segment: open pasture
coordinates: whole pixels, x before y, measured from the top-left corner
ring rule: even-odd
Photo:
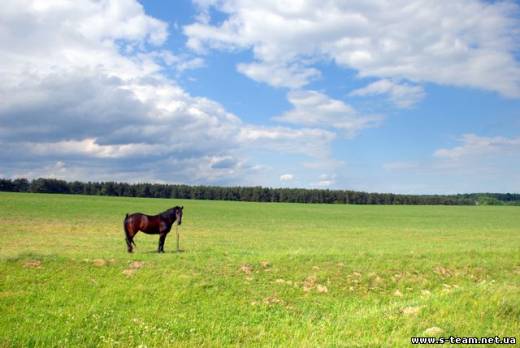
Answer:
[[[463,206],[376,206],[283,204],[4,193],[0,193],[0,346],[226,346],[230,345],[305,346],[409,346],[411,336],[424,336],[427,329],[438,326],[442,331],[441,336],[514,336],[520,334],[520,207]],[[158,237],[138,233],[134,255],[126,252],[122,223],[125,214],[131,212],[155,214],[175,205],[184,205],[183,223],[180,229],[182,253],[175,253],[175,234],[173,229],[166,240],[164,255],[156,253]]]

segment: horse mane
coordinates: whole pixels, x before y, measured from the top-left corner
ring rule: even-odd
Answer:
[[[157,214],[163,218],[167,218],[170,219],[173,214],[178,210],[181,209],[179,206],[174,206],[176,207],[170,208],[159,214]]]

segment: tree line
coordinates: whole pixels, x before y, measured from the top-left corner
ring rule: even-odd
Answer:
[[[0,191],[21,192],[73,194],[138,197],[189,199],[270,202],[307,203],[358,204],[437,205],[520,205],[520,194],[508,193],[479,193],[448,195],[417,195],[382,193],[374,193],[346,190],[284,188],[252,187],[225,187],[217,186],[138,183],[133,184],[118,182],[93,182],[67,181],[49,178],[41,178],[30,180],[23,178],[16,179],[0,179]]]

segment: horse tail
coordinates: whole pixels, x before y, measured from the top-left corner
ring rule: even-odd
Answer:
[[[125,238],[129,249],[130,252],[133,244],[135,247],[136,245],[129,233],[127,226],[127,220],[129,216],[128,213],[127,213],[125,217],[123,225],[124,225]]]

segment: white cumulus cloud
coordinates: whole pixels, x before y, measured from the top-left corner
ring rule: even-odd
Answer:
[[[284,174],[280,176],[280,181],[292,181],[294,179],[294,175],[292,174]]]
[[[300,65],[293,64],[291,65],[286,65],[274,63],[250,63],[248,64],[240,64],[237,66],[237,70],[247,76],[256,81],[265,82],[273,86],[278,87],[300,88],[307,84],[312,79],[320,77],[320,73],[317,69],[311,68],[306,68]]]
[[[377,126],[382,121],[382,117],[376,115],[368,116],[362,115],[349,105],[339,100],[333,99],[320,92],[314,91],[291,91],[288,95],[289,102],[293,105],[293,109],[279,116],[275,117],[275,120],[288,123],[319,127],[331,127],[340,130],[347,136],[351,136],[355,135],[361,130],[365,128]]]
[[[408,108],[419,102],[425,95],[424,89],[420,86],[408,84],[406,83],[400,84],[387,79],[383,79],[374,82],[362,88],[353,91],[348,95],[355,96],[364,96],[383,95],[387,95],[391,102],[401,108]]]
[[[324,130],[308,128],[262,127],[247,124],[213,100],[190,95],[169,76],[170,71],[180,72],[201,66],[205,62],[189,54],[174,54],[161,47],[168,35],[168,24],[146,14],[142,5],[137,0],[51,0],[47,1],[25,0],[3,1],[0,13],[0,137],[0,158],[3,176],[27,175],[32,177],[52,174],[66,179],[180,182],[191,183],[248,183],[249,177],[261,171],[263,167],[247,156],[249,149],[256,147],[271,151],[315,157],[327,152],[335,134]]]
[[[519,5],[512,1],[498,1],[462,0],[458,1],[398,0],[394,1],[372,0],[358,2],[326,0],[268,0],[262,1],[240,0],[197,1],[205,19],[184,27],[184,31],[188,38],[188,46],[201,53],[208,49],[231,50],[252,50],[255,62],[244,62],[238,69],[251,78],[277,86],[301,87],[318,75],[311,67],[316,61],[333,61],[339,66],[357,71],[359,76],[410,81],[414,83],[430,82],[445,85],[476,88],[496,92],[508,97],[520,98],[520,62],[514,57],[520,46],[519,30]],[[210,7],[227,15],[227,19],[215,25],[208,19]],[[268,71],[277,72],[270,77]],[[283,76],[287,84],[276,75]]]
[[[502,156],[510,154],[516,154],[520,157],[520,137],[514,138],[500,137],[502,136],[492,137],[485,137],[472,134],[463,134],[459,140],[463,144],[452,148],[442,148],[435,151],[434,156],[438,158],[456,160],[471,158],[483,158],[487,156],[497,154]]]

